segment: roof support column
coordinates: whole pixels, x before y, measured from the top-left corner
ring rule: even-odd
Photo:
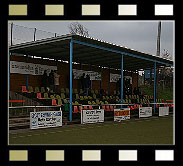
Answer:
[[[102,67],[100,65],[100,70],[101,68],[100,72],[101,70],[101,76],[100,85],[100,89],[102,89]]]
[[[70,105],[69,120],[72,121],[72,65],[73,51],[73,42],[71,39],[70,44],[70,63],[69,61],[70,65],[70,103],[69,101]]]
[[[123,55],[121,55],[121,104],[123,104]]]
[[[28,89],[28,74],[26,74],[26,89]],[[28,55],[26,55],[26,63],[28,63]]]
[[[10,59],[11,53],[9,51],[9,92],[10,90]]]
[[[109,85],[108,94],[110,95],[111,94],[110,81],[110,66],[109,69]]]
[[[153,96],[154,102],[154,115],[155,113],[155,108],[156,104],[155,106],[156,98],[156,61],[154,64],[154,98]]]

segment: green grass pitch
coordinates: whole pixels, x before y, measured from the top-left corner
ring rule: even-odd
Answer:
[[[108,122],[97,124],[74,125],[70,125],[65,127],[44,129],[34,130],[24,133],[14,134],[9,134],[9,144],[12,145],[19,144],[32,145],[36,144],[47,145],[53,144],[68,145],[106,145],[111,144],[109,145],[132,144],[136,144],[140,145],[145,144],[151,144],[155,145],[160,144],[173,144],[173,116],[169,116],[165,117],[158,117],[154,118],[154,117],[147,119],[136,119],[138,120],[132,119],[127,121],[117,122]]]

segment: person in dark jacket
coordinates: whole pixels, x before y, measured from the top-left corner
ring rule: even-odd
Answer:
[[[51,72],[49,75],[49,86],[51,91],[53,91],[54,87],[54,74],[52,69]]]
[[[85,90],[85,83],[86,77],[85,79],[85,74],[84,72],[80,79],[81,83],[81,89]]]
[[[44,87],[45,91],[47,89],[48,79],[47,73],[45,69],[43,76],[42,74],[41,77],[41,87]]]
[[[90,77],[87,73],[85,83],[86,92],[87,97],[88,96],[88,92],[90,87]]]

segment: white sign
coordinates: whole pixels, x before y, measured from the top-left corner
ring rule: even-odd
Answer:
[[[92,123],[104,122],[104,109],[94,109],[92,110],[82,110],[81,119],[81,124]]]
[[[80,79],[83,74],[84,72],[85,74],[85,78],[87,74],[90,76],[90,80],[101,80],[101,73],[92,71],[87,71],[75,69],[73,69],[74,80],[75,79]]]
[[[121,75],[119,74],[114,74],[110,73],[110,82],[117,82],[121,77]]]
[[[51,72],[51,70],[57,70],[57,66],[51,66],[38,64],[30,63],[20,62],[14,61],[10,61],[10,73],[26,74],[35,75],[43,75],[45,70],[47,71],[47,74]]]
[[[152,115],[152,107],[140,107],[139,110],[139,118],[146,117],[151,117]]]
[[[62,126],[62,111],[46,111],[42,112],[30,112],[30,129],[35,129],[44,128],[55,127]]]
[[[120,121],[130,119],[130,108],[122,108],[118,109],[114,109],[114,121]]]
[[[159,116],[164,116],[169,115],[169,107],[159,107]]]

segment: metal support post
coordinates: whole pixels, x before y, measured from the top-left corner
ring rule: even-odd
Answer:
[[[156,98],[156,61],[154,64],[154,114],[155,112],[155,108],[156,104],[155,106]]]
[[[11,53],[9,51],[9,92],[10,90],[10,59]]]
[[[109,69],[109,85],[108,94],[110,95],[111,94],[110,83],[110,66]]]
[[[28,89],[28,74],[26,74],[26,89]],[[28,55],[26,55],[26,62],[28,62]]]
[[[69,120],[72,121],[72,64],[73,50],[73,43],[71,39],[70,46],[70,107]]]
[[[13,23],[11,23],[11,40],[10,38],[11,41],[10,42],[12,47],[13,43]]]
[[[123,55],[121,55],[121,104],[123,104]]]
[[[36,41],[36,29],[35,27],[34,32],[33,41]]]

